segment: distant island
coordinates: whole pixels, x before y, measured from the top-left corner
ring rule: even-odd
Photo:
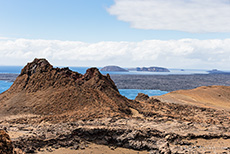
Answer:
[[[100,71],[113,72],[127,72],[129,71],[125,69],[118,66],[106,66],[102,68],[101,67]]]
[[[216,69],[214,69],[206,72],[209,72],[209,74],[230,74],[230,72],[221,71]]]
[[[167,68],[159,67],[138,67],[136,68],[132,68],[127,70],[134,71],[140,71],[155,72],[170,72]]]

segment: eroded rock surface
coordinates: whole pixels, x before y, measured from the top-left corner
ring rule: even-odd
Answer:
[[[135,99],[137,101],[144,101],[149,99],[149,96],[145,94],[141,93],[138,93],[138,94]]]
[[[13,154],[13,148],[12,143],[9,136],[4,130],[0,130],[0,154]]]

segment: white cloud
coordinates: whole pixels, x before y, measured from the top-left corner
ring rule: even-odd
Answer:
[[[0,65],[24,65],[28,62],[33,60],[36,57],[40,58],[41,57],[47,58],[53,65],[72,66],[94,66],[117,65],[125,67],[136,66],[162,66],[172,68],[206,68],[210,69],[214,68],[230,70],[230,39],[220,40],[207,40],[187,39],[163,41],[159,40],[147,40],[139,42],[108,42],[88,43],[73,41],[43,40],[15,39],[17,40],[0,40]]]
[[[0,40],[8,40],[13,38],[3,37],[0,36]]]
[[[190,32],[230,32],[230,0],[115,0],[115,4],[108,8],[108,12],[113,15],[117,16],[118,19],[122,21],[129,22],[133,28],[143,29],[166,30],[174,30]]]

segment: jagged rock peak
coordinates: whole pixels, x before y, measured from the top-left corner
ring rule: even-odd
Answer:
[[[71,70],[67,67],[63,68],[55,68],[45,59],[36,59],[26,65],[22,70],[21,73],[15,81],[11,88],[10,87],[9,91],[18,91],[25,90],[28,92],[35,92],[39,90],[42,90],[50,88],[71,87],[87,86],[92,88],[107,89],[106,87],[108,86],[113,89],[117,91],[119,91],[118,90],[115,84],[111,79],[109,75],[105,76],[101,74],[99,70],[96,68],[89,68],[84,75],[81,74],[77,72],[75,72]]]
[[[46,59],[42,58],[41,59],[35,58],[32,62],[28,63],[27,64],[22,70],[20,76],[27,74],[29,76],[33,75],[31,74],[47,72],[54,70],[58,71],[59,72],[65,72],[67,74],[77,73],[78,72],[74,72],[67,67],[63,68],[54,68]],[[89,79],[96,76],[102,76],[102,75],[98,69],[94,67],[95,68],[91,68],[87,69],[87,70],[84,76],[85,79]]]
[[[87,70],[84,76],[86,79],[89,79],[95,76],[102,76],[102,75],[97,68],[94,67],[92,68],[87,69]]]
[[[38,73],[46,72],[53,69],[53,67],[46,59],[40,58],[42,59],[35,58],[33,61],[33,62],[27,64],[22,70],[20,76],[26,74],[30,76],[31,75],[35,73],[40,72]]]
[[[99,74],[100,73],[98,69],[94,67],[92,68],[87,69],[85,76],[86,75],[93,76]]]

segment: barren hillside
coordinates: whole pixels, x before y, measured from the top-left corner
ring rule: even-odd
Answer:
[[[186,104],[190,104],[203,107],[208,107],[220,109],[225,109],[230,110],[230,87],[228,86],[202,86],[204,87],[199,87],[194,89],[188,90],[182,90],[174,91],[165,95],[156,97],[162,101],[169,102]]]

